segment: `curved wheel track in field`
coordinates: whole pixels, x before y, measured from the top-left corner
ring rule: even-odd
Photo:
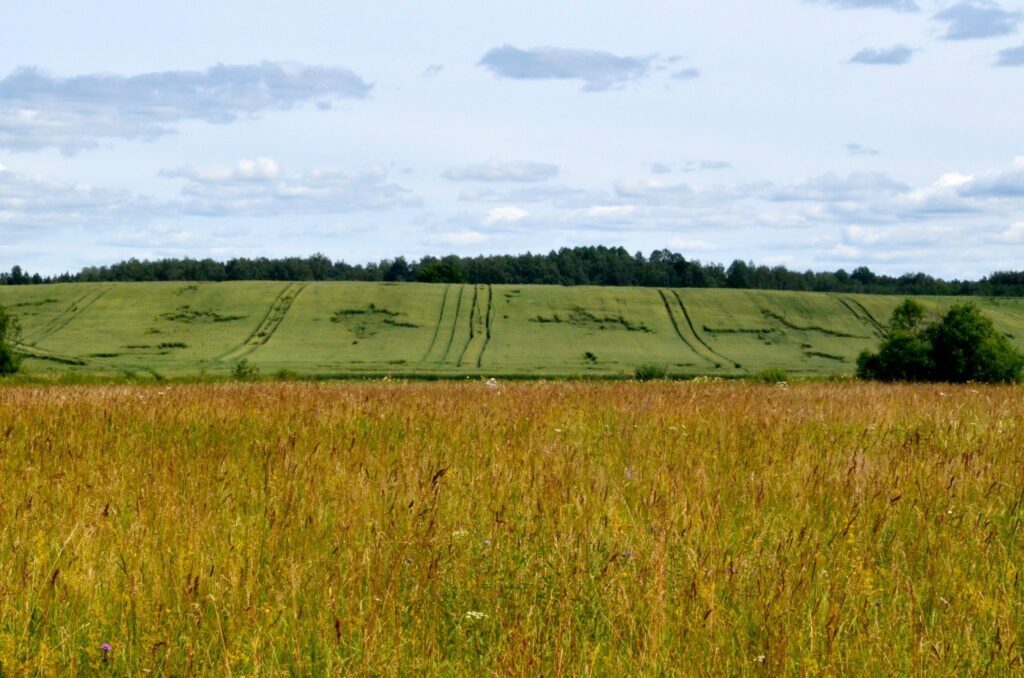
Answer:
[[[686,338],[680,328],[672,309],[668,298],[664,291],[659,289],[658,292],[663,302],[664,307],[674,329],[679,339],[689,348],[692,353],[705,360],[716,367],[720,367],[720,364],[704,354],[691,344]]]
[[[464,293],[465,285],[460,285],[456,305],[451,324],[451,331],[447,340],[444,352],[437,364],[442,364],[447,360],[453,344],[456,331]]]
[[[832,295],[835,299],[845,307],[860,323],[868,325],[872,332],[879,336],[883,336],[883,330],[871,316],[861,307],[855,307],[853,300],[849,300],[837,295]]]
[[[103,287],[88,292],[74,302],[63,312],[57,317],[52,320],[37,334],[26,345],[34,347],[41,341],[66,327],[77,318],[88,308],[109,291],[110,287]]]
[[[442,297],[440,305],[439,313],[434,332],[431,341],[420,362],[425,362],[433,350],[438,338],[444,320],[447,301],[451,286],[451,284],[447,284]]]
[[[867,320],[874,328],[878,332],[879,336],[884,336],[886,331],[884,326],[878,321],[862,303],[855,299],[846,297],[837,297],[838,299],[853,310],[847,303],[855,305],[863,313]]]
[[[713,355],[725,362],[733,365],[738,369],[741,365],[718,352],[709,345],[700,335],[697,331],[695,326],[681,297],[676,290],[672,290],[672,294],[676,299],[688,326],[693,335],[698,342]]]
[[[26,344],[16,344],[14,347],[15,351],[26,357],[38,360],[48,361],[68,365],[76,365],[83,366],[87,364],[85,360],[48,351]]]
[[[487,285],[487,306],[485,314],[485,337],[483,345],[476,361],[477,368],[482,367],[482,360],[491,338],[492,330],[492,316],[494,311],[493,300],[493,290],[491,285]]]
[[[466,342],[461,351],[456,366],[461,367],[467,351],[475,336],[475,330],[476,310],[479,291],[479,286],[474,284],[471,310],[469,321],[469,337]]]
[[[268,342],[280,326],[294,301],[309,283],[289,283],[278,295],[259,324],[250,335],[242,344],[226,354],[220,356],[217,360],[233,360],[246,357]]]

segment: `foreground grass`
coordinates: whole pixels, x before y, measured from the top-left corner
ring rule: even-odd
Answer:
[[[1024,514],[1024,393],[1019,389],[811,384],[785,388],[744,384],[423,384],[12,387],[0,391],[0,673],[237,674],[409,673],[480,674],[1000,674],[1022,672],[1022,518]]]

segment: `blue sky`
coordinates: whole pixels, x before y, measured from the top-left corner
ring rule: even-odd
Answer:
[[[1024,2],[1005,0],[779,0],[397,3],[393,2],[221,1],[216,3],[38,2],[7,0],[0,60],[0,264],[51,273],[130,258],[326,255],[355,263],[384,257],[536,251],[585,244],[621,245],[634,252],[666,247],[706,261],[747,260],[821,270],[864,265],[892,274],[920,270],[948,277],[974,277],[1024,264]]]

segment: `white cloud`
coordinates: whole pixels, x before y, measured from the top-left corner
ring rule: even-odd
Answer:
[[[234,166],[181,167],[161,174],[166,177],[187,179],[175,208],[185,213],[212,216],[259,216],[289,214],[326,214],[351,211],[396,209],[420,206],[421,200],[409,190],[391,181],[387,171],[378,167],[360,171],[320,170],[298,173],[284,173],[274,160],[268,159],[244,161]]]
[[[182,178],[197,182],[210,183],[259,182],[274,180],[281,175],[281,169],[277,162],[270,158],[266,157],[253,160],[242,160],[234,165],[210,165],[186,166],[160,172],[160,176],[168,178]]]
[[[484,220],[484,225],[492,225],[507,222],[518,222],[530,216],[529,212],[520,208],[512,206],[495,207],[490,210]]]
[[[994,240],[1011,243],[1024,243],[1024,222],[1017,222],[995,236]]]
[[[636,211],[636,206],[628,204],[626,205],[609,205],[595,206],[584,210],[584,215],[591,218],[603,219],[604,218],[619,219],[633,216]]]
[[[790,186],[777,189],[771,195],[771,200],[782,201],[799,201],[828,202],[858,200],[886,195],[894,195],[904,191],[908,188],[905,184],[896,181],[884,174],[876,172],[855,172],[844,177],[833,173],[824,174]]]
[[[483,163],[468,165],[450,169],[444,173],[444,177],[453,181],[507,182],[520,182],[525,183],[540,182],[556,177],[559,172],[559,166],[547,163],[491,160]]]
[[[440,233],[435,239],[437,243],[458,246],[464,246],[481,244],[488,241],[490,237],[485,234],[475,231],[460,231],[452,232]]]
[[[642,178],[640,179],[624,179],[614,183],[614,190],[617,195],[622,197],[643,199],[650,202],[676,201],[689,198],[694,194],[693,188],[684,183],[673,183],[654,178]]]
[[[710,252],[718,249],[712,244],[705,240],[674,237],[669,242],[669,246],[684,253],[689,252]]]

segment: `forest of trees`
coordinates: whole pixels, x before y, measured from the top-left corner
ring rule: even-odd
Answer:
[[[208,259],[166,259],[151,261],[128,260],[108,266],[85,268],[78,272],[46,277],[24,271],[19,265],[0,275],[0,284],[43,284],[64,282],[190,281],[271,280],[291,281],[306,280],[421,282],[462,282],[473,283],[723,288],[872,293],[906,295],[936,295],[1024,296],[1024,272],[998,272],[976,281],[943,280],[921,273],[909,273],[896,277],[875,273],[863,266],[848,272],[842,269],[832,272],[794,271],[782,266],[766,266],[737,260],[727,267],[714,263],[704,263],[667,250],[632,254],[623,248],[592,246],[560,249],[546,254],[497,255],[470,257],[446,256],[441,258],[426,256],[413,262],[401,257],[363,265],[334,261],[319,253],[305,258],[234,258],[225,262]]]

